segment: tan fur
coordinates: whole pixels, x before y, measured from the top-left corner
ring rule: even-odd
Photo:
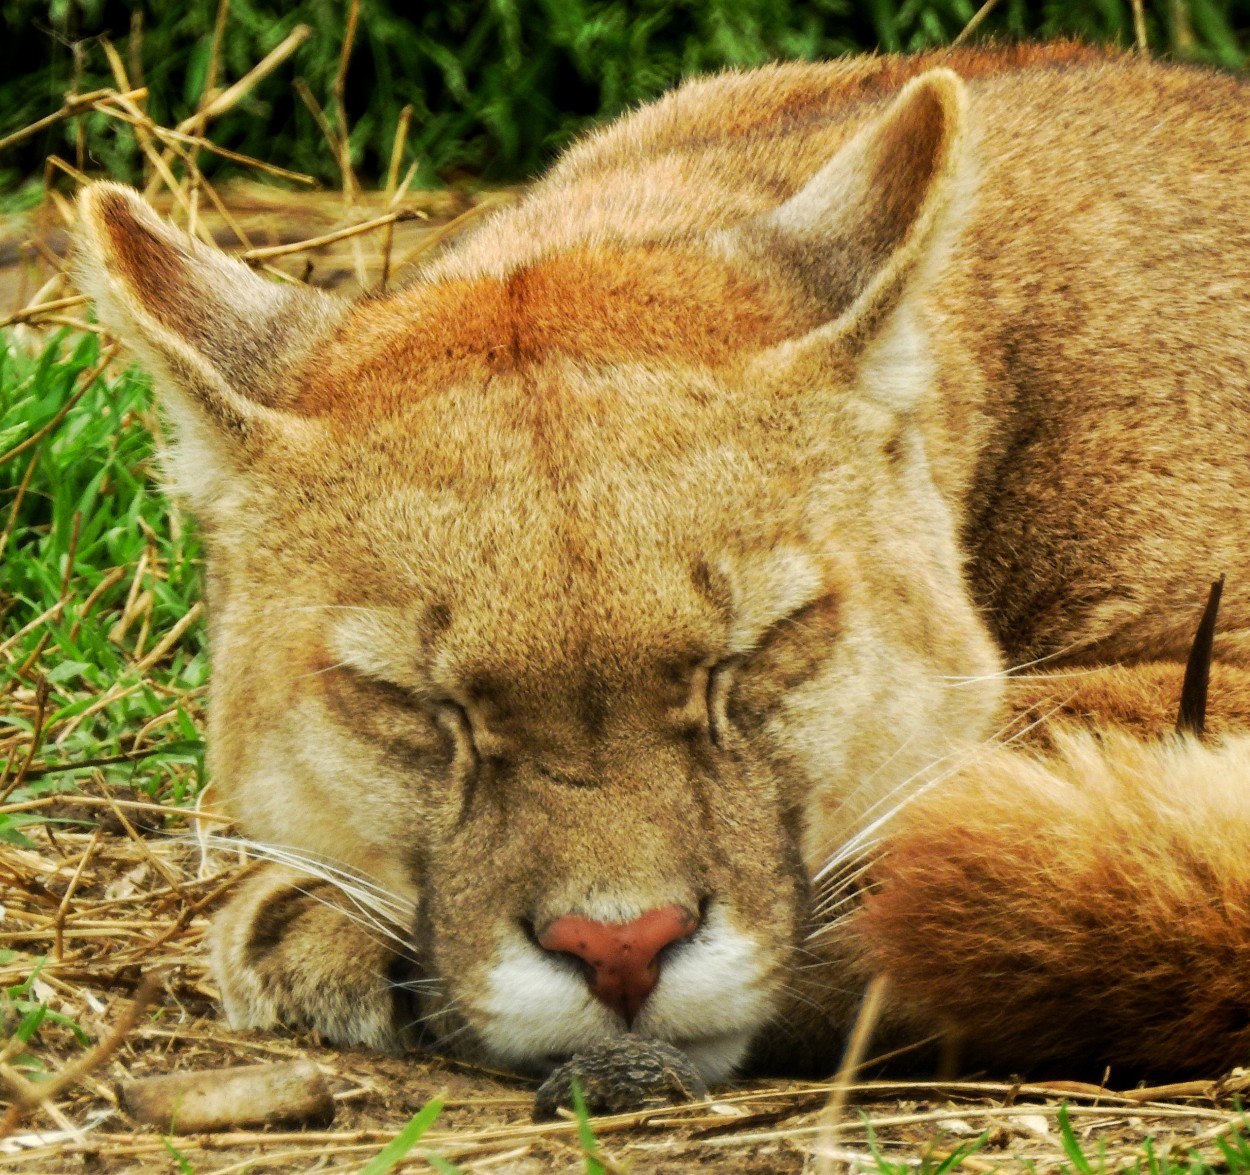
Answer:
[[[541,928],[563,915],[616,923],[674,904],[703,924],[669,952],[634,1029],[681,1044],[712,1079],[753,1055],[827,1062],[859,985],[873,966],[897,976],[901,1019],[924,1025],[965,1014],[907,977],[906,961],[942,921],[932,886],[915,921],[897,914],[940,847],[908,813],[956,824],[958,796],[983,786],[986,825],[970,825],[969,858],[998,851],[983,835],[1037,778],[1070,787],[1085,770],[1119,804],[1125,755],[1043,729],[1070,714],[1157,734],[1210,577],[1228,574],[1218,649],[1234,674],[1250,632],[1250,549],[1241,512],[1250,488],[1250,360],[1247,89],[1234,79],[1058,46],[776,67],[693,83],[577,145],[526,198],[432,261],[405,290],[351,307],[267,281],[170,230],[123,188],[98,184],[82,196],[82,273],[102,315],[159,375],[177,435],[168,473],[206,524],[215,676],[209,736],[215,791],[248,831],[316,874],[331,865],[380,895],[384,934],[307,903],[289,874],[263,875],[217,920],[215,970],[233,1021],[311,1023],[343,1040],[398,1045],[408,1021],[375,979],[411,968],[421,1029],[435,1045],[535,1070],[626,1026],[591,995],[575,965],[538,947]],[[1237,753],[1136,750],[1143,772],[1220,772],[1208,809],[1241,785]],[[1012,1014],[974,979],[990,933],[950,958],[950,986]],[[1039,658],[1063,671],[1004,702],[1002,666]],[[1026,724],[1043,760],[980,746]],[[863,858],[884,853],[864,915],[850,918]],[[1001,900],[995,931],[1035,899],[1040,873]],[[1017,1066],[1060,1054],[1058,1045],[1029,1054],[1027,1026],[1002,1057]],[[1224,1047],[1163,1052],[1167,1063],[1223,1062]],[[896,842],[880,819],[896,806],[906,823]]]

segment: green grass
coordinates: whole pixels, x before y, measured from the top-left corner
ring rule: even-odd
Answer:
[[[576,1075],[572,1078],[571,1091],[577,1125],[579,1143],[583,1151],[585,1175],[607,1175],[600,1153],[598,1141],[594,1133],[581,1084],[579,1079]]]
[[[386,1175],[410,1154],[442,1111],[443,1102],[436,1098],[415,1114],[409,1121],[360,1171],[360,1175]],[[426,1163],[442,1175],[462,1175],[462,1169],[440,1155],[427,1151],[424,1155]]]
[[[1111,1172],[1122,1172],[1126,1175],[1212,1175],[1219,1171],[1223,1175],[1243,1175],[1250,1170],[1250,1140],[1244,1131],[1238,1130],[1216,1140],[1212,1148],[1220,1157],[1205,1156],[1197,1151],[1179,1147],[1168,1153],[1161,1152],[1150,1139],[1144,1143],[1141,1156],[1125,1160],[1122,1156],[1110,1157],[1101,1141],[1097,1144],[1096,1153],[1091,1156],[1078,1139],[1065,1109],[1059,1109],[1058,1120],[1062,1147],[1069,1161],[1058,1166],[1063,1175],[1107,1175]]]
[[[80,1026],[71,1018],[55,1011],[33,996],[34,987],[42,968],[42,962],[35,966],[23,982],[0,989],[0,1037],[18,1042],[23,1046],[30,1045],[45,1024],[56,1025],[67,1030],[83,1048],[90,1044],[90,1039]],[[38,1081],[46,1072],[46,1065],[42,1058],[32,1052],[19,1048],[7,1061],[20,1075]],[[6,961],[5,957],[9,952],[0,951],[0,962]]]
[[[128,786],[178,804],[193,798],[203,781],[200,715],[208,669],[201,623],[192,623],[160,654],[159,647],[193,607],[199,595],[200,544],[194,528],[159,490],[152,429],[157,425],[147,381],[136,373],[110,369],[86,383],[101,358],[96,336],[60,333],[30,355],[10,335],[0,334],[0,793],[10,805],[93,779],[111,786]],[[22,826],[42,816],[31,811],[0,815],[0,840],[22,844]],[[71,412],[61,410],[81,394]]]

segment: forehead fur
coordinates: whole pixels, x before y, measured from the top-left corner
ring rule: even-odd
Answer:
[[[817,472],[831,457],[816,433],[774,427],[763,388],[739,389],[707,368],[635,361],[592,367],[567,357],[481,382],[456,378],[361,428],[316,430],[318,444],[299,440],[268,455],[265,519],[247,527],[251,570],[284,613],[296,595],[318,605],[350,605],[351,612],[317,613],[352,630],[337,656],[363,666],[374,647],[396,664],[382,676],[404,680],[403,665],[433,640],[449,681],[471,671],[518,680],[577,664],[623,679],[660,654],[730,652],[825,588],[824,558],[805,555],[824,547],[829,511]],[[361,606],[391,617],[384,632],[357,623]]]
[[[328,355],[320,353],[305,375],[297,409],[307,414],[339,416],[352,420],[389,413],[407,401],[455,382],[485,382],[499,375],[527,373],[550,359],[565,357],[593,366],[640,360],[666,360],[714,368],[793,334],[806,316],[783,291],[700,249],[656,245],[639,247],[583,246],[523,265],[502,276],[463,277],[420,283],[387,299],[361,302],[344,323]]]
[[[750,642],[757,631],[820,591],[821,574],[802,557],[819,527],[801,472],[766,471],[728,421],[715,386],[690,374],[678,385],[631,364],[591,377],[568,366],[530,385],[515,376],[500,377],[487,391],[454,387],[422,403],[429,413],[388,421],[333,453],[311,454],[300,485],[322,502],[304,554],[309,587],[329,602],[379,604],[414,634],[434,611],[451,619],[439,643],[455,663],[529,664],[539,671],[574,660],[623,657],[630,662],[656,651],[717,640]],[[284,536],[284,558],[300,557],[290,543],[308,499],[282,496],[294,515],[273,529]],[[619,380],[640,399],[635,406],[612,394]],[[646,409],[668,395],[673,404],[661,419]],[[290,576],[274,567],[286,598]],[[384,640],[381,646],[399,650],[413,645]],[[488,631],[490,648],[476,647]]]

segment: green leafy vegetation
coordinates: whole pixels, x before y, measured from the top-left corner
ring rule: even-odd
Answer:
[[[580,1079],[575,1075],[572,1080],[571,1091],[577,1125],[578,1137],[584,1156],[585,1166],[585,1175],[606,1175],[606,1170],[601,1159],[598,1141],[593,1130]]]
[[[1057,1166],[1064,1175],[1108,1175],[1112,1172],[1122,1172],[1126,1175],[1214,1175],[1219,1172],[1229,1175],[1243,1175],[1250,1170],[1250,1140],[1243,1131],[1232,1131],[1214,1141],[1220,1159],[1210,1159],[1182,1145],[1161,1151],[1150,1139],[1145,1142],[1140,1156],[1127,1159],[1122,1154],[1112,1156],[1104,1140],[1099,1140],[1093,1153],[1077,1137],[1065,1107],[1057,1112],[1061,1144],[1068,1161]]]
[[[401,109],[410,104],[415,114],[407,153],[426,184],[467,172],[487,180],[520,179],[532,174],[587,123],[651,97],[689,74],[780,59],[814,59],[861,51],[905,51],[949,44],[978,12],[978,0],[517,0],[446,1],[414,7],[391,0],[362,0],[344,92],[354,165],[368,178],[384,176]],[[59,107],[64,96],[115,82],[98,38],[107,35],[116,45],[133,84],[149,86],[148,110],[165,126],[194,113],[212,68],[216,1],[119,3],[114,0],[2,0],[0,9],[0,138]],[[350,0],[232,0],[216,60],[218,88],[237,79],[302,23],[313,33],[292,57],[214,125],[214,139],[222,145],[336,183],[337,171],[313,117],[291,86],[301,78],[323,107],[331,108]],[[1151,50],[1232,68],[1244,67],[1250,45],[1250,0],[1150,0],[1144,10]],[[140,160],[130,130],[94,113],[78,123],[64,122],[0,155],[0,191],[40,172],[45,155],[53,151],[90,172],[135,180]],[[1000,1],[977,28],[976,35],[1025,39],[1071,35],[1130,47],[1136,38],[1131,0]]]
[[[1065,1105],[1057,1111],[1058,1145],[1065,1157],[1039,1164],[1029,1160],[1013,1161],[993,1169],[1005,1171],[1056,1171],[1064,1175],[1246,1175],[1250,1172],[1250,1136],[1244,1126],[1207,1141],[1201,1151],[1176,1140],[1165,1147],[1148,1138],[1139,1145],[1127,1141],[1111,1146],[1104,1135],[1084,1142],[1078,1136]],[[863,1117],[868,1155],[859,1169],[877,1175],[948,1175],[960,1171],[987,1169],[984,1164],[995,1160],[984,1155],[975,1160],[977,1167],[964,1163],[984,1147],[990,1137],[986,1134],[954,1147],[936,1145],[919,1156],[905,1152],[896,1157],[887,1154],[877,1138],[869,1118]]]
[[[34,995],[34,987],[42,968],[42,962],[37,964],[23,982],[0,989],[0,1026],[6,1039],[22,1046],[31,1044],[45,1023],[65,1028],[84,1048],[91,1040],[80,1026],[70,1017],[51,1009]],[[21,1075],[36,1080],[45,1073],[44,1061],[31,1052],[15,1050],[8,1063]]]
[[[157,422],[146,380],[135,372],[112,369],[96,335],[61,332],[31,354],[12,335],[0,336],[0,726],[0,795],[10,810],[0,816],[0,841],[29,846],[22,827],[44,818],[40,808],[13,812],[12,807],[88,779],[181,804],[202,786],[202,745],[197,724],[208,670],[198,603],[200,547],[196,532],[158,488],[153,435]]]
[[[183,1175],[195,1175],[195,1171],[194,1167],[190,1162],[174,1145],[167,1137],[161,1140],[165,1148],[169,1153],[173,1159],[179,1172]]]

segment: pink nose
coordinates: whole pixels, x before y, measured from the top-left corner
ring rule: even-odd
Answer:
[[[589,969],[588,981],[592,994],[631,1024],[660,977],[659,953],[667,946],[692,934],[698,928],[699,918],[681,906],[675,904],[649,910],[633,921],[623,924],[605,923],[574,915],[566,915],[555,919],[538,934],[538,943],[548,951],[571,954],[583,960]]]

